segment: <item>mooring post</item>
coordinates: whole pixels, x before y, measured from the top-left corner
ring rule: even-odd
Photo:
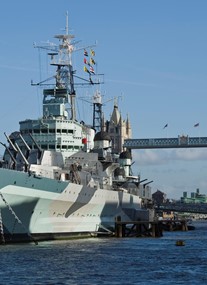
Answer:
[[[121,216],[117,216],[115,220],[115,236],[118,237],[122,237],[122,227],[121,220]]]
[[[187,222],[184,220],[182,220],[181,223],[181,230],[184,231],[188,231],[188,229]]]
[[[137,238],[139,236],[141,236],[142,230],[142,225],[139,223],[137,223],[136,226],[136,234]]]
[[[169,221],[169,231],[173,231],[173,223],[175,222]]]
[[[158,222],[157,221],[157,226],[159,233],[159,237],[162,237],[163,235],[163,230],[162,225]]]
[[[122,224],[122,237],[125,237],[126,235],[126,224]]]
[[[152,237],[156,237],[156,229],[155,224],[153,221],[151,224],[152,233]]]

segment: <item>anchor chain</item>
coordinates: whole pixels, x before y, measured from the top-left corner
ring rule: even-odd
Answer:
[[[4,234],[3,225],[1,212],[1,208],[0,211],[0,235],[1,237],[0,244],[5,244]]]

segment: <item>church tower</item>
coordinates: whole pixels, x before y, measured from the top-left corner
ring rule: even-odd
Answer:
[[[128,117],[128,115],[126,120],[123,120],[120,112],[118,108],[118,105],[116,101],[114,103],[114,108],[111,116],[109,121],[106,122],[106,130],[109,134],[111,138],[112,152],[112,153],[119,154],[123,151],[123,144],[125,139],[128,139],[132,137],[132,134],[131,125]]]

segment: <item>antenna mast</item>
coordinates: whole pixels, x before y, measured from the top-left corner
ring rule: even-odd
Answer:
[[[66,11],[66,35],[70,34],[69,33],[68,26],[68,11]]]
[[[51,57],[51,61],[50,65],[56,66],[56,73],[51,79],[55,78],[55,83],[53,84],[53,88],[48,88],[44,89],[43,93],[44,97],[43,102],[43,113],[46,117],[48,112],[54,116],[67,118],[68,116],[65,106],[66,103],[70,103],[71,110],[70,119],[72,120],[76,120],[75,99],[76,94],[74,86],[74,73],[72,63],[72,54],[74,50],[74,45],[73,41],[74,36],[69,34],[68,19],[68,12],[66,12],[66,25],[64,29],[64,34],[59,34],[54,36],[54,38],[59,39],[59,45],[52,43],[48,42],[45,46],[34,46],[49,51],[48,53]],[[50,78],[37,84],[38,85],[43,85],[46,81],[50,80]],[[54,108],[54,103],[58,107]]]

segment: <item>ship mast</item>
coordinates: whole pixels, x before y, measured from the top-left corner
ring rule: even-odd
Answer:
[[[102,98],[100,92],[97,91],[93,97],[93,128],[98,132],[102,131],[103,125],[103,121],[102,104]]]
[[[47,42],[46,46],[39,46],[35,45],[35,47],[49,51],[48,54],[51,58],[50,66],[51,65],[56,67],[56,72],[54,76],[38,83],[33,85],[40,85],[38,86],[47,85],[52,85],[45,83],[51,79],[55,79],[55,83],[54,83],[52,88],[47,88],[43,90],[43,117],[46,118],[49,116],[68,119],[68,113],[65,107],[65,104],[70,103],[71,110],[70,117],[71,120],[76,120],[76,115],[75,100],[76,94],[74,86],[74,73],[72,63],[72,54],[75,48],[72,41],[74,37],[74,35],[69,34],[68,19],[68,11],[66,14],[66,19],[65,34],[59,34],[54,36],[54,38],[59,39],[59,45],[49,42]]]
[[[80,84],[82,85],[90,85],[101,84],[100,80],[96,81],[92,81],[91,75],[102,76],[104,74],[95,74],[94,70],[92,66],[95,62],[92,57],[89,62],[90,68],[90,72],[84,65],[84,71],[87,71],[89,75],[89,79],[82,78],[75,75],[75,71],[73,70],[72,57],[72,53],[75,51],[88,48],[91,48],[95,45],[91,45],[83,48],[76,48],[75,45],[76,44],[73,40],[74,36],[69,33],[68,16],[68,11],[66,17],[65,33],[56,35],[53,37],[59,40],[59,44],[56,44],[49,42],[44,46],[39,46],[35,45],[35,47],[49,51],[48,54],[51,58],[50,66],[56,66],[56,71],[55,75],[45,80],[33,85],[40,85],[38,86],[48,85],[48,87],[43,90],[43,118],[53,117],[54,118],[61,118],[68,119],[68,113],[66,109],[66,104],[69,103],[70,105],[70,114],[69,119],[75,121],[76,121],[76,93],[74,85],[74,77],[76,77],[86,82]],[[102,112],[100,102],[95,100],[94,105],[94,116],[93,124],[97,127],[101,128],[102,122],[101,114]],[[51,79],[56,81],[52,83],[53,87],[49,87],[50,84],[45,83]]]
[[[66,14],[66,21],[65,34],[55,35],[54,37],[56,38],[60,41],[58,53],[59,57],[58,61],[54,61],[51,65],[55,65],[57,66],[56,77],[56,86],[61,88],[65,88],[70,97],[71,113],[70,119],[72,120],[76,120],[76,116],[75,99],[76,95],[74,85],[74,73],[72,63],[72,53],[74,49],[74,47],[71,41],[74,37],[74,35],[70,35],[69,33],[68,18],[68,11]],[[60,82],[61,80],[61,84],[59,84]]]
[[[75,99],[76,95],[74,85],[73,69],[72,64],[72,52],[73,48],[72,48],[70,53],[69,51],[69,69],[70,87],[70,96],[71,114],[71,120],[76,120],[76,116]],[[69,32],[68,17],[68,10],[66,13],[66,35],[69,36]]]

